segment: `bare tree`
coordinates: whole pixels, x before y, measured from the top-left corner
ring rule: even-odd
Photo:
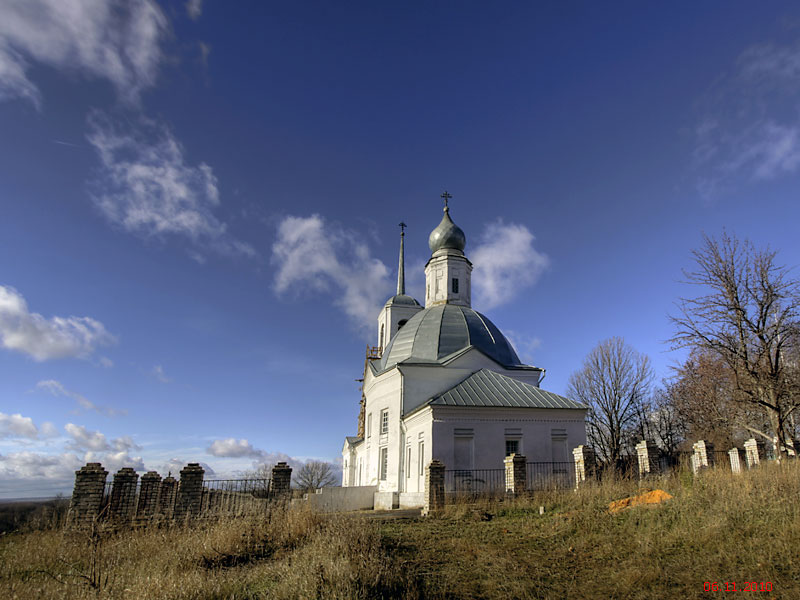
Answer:
[[[300,469],[296,478],[296,482],[299,488],[307,492],[309,492],[323,487],[332,486],[337,480],[332,467],[329,463],[321,461],[307,461]]]
[[[626,437],[644,434],[647,424],[641,420],[653,375],[649,358],[626,344],[622,338],[615,337],[600,342],[585,358],[581,369],[573,373],[570,377],[567,395],[588,405],[590,409],[587,418],[587,431],[589,440],[601,460],[613,466],[619,463]]]
[[[735,385],[734,374],[718,354],[702,349],[695,349],[683,364],[675,369],[675,379],[665,388],[670,400],[686,429],[687,434],[693,439],[701,439],[712,442],[720,448],[729,448],[741,443],[755,433],[770,428],[764,409],[754,404],[742,401]]]
[[[674,398],[674,384],[665,383],[663,387],[657,388],[653,393],[650,400],[648,410],[648,421],[650,425],[649,431],[656,442],[667,454],[674,455],[685,440],[687,430],[685,422],[676,405]]]
[[[692,252],[698,269],[684,273],[687,283],[699,286],[708,292],[696,298],[682,298],[678,304],[680,315],[671,317],[677,331],[671,342],[677,347],[701,348],[718,356],[731,371],[737,399],[765,408],[773,434],[777,438],[779,456],[794,445],[792,438],[793,415],[800,404],[796,377],[786,356],[795,353],[798,343],[798,318],[800,314],[800,282],[790,276],[788,269],[775,263],[775,251],[757,249],[750,243],[724,233],[719,241],[705,235],[703,247]]]

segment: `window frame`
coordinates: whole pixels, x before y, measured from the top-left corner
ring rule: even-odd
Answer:
[[[383,409],[380,414],[381,421],[380,422],[380,434],[384,435],[388,434],[389,428],[389,409]]]
[[[386,481],[388,478],[388,446],[382,446],[379,450],[379,481]]]
[[[517,438],[505,438],[505,457],[511,456],[511,454],[521,454],[521,439]],[[516,448],[515,452],[509,452],[509,443],[515,444]]]

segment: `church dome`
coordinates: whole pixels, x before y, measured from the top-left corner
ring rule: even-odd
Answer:
[[[395,335],[386,348],[380,361],[379,370],[383,370],[408,359],[412,362],[436,362],[460,350],[473,346],[503,366],[522,365],[511,344],[494,324],[489,319],[468,307],[449,304],[444,304],[422,310],[413,316]]]
[[[403,294],[398,294],[388,299],[385,305],[385,307],[401,305],[406,306],[421,306],[417,300],[410,296]]]
[[[443,217],[440,223],[431,233],[428,241],[431,252],[433,253],[441,249],[454,249],[463,252],[466,244],[466,238],[463,230],[452,221],[449,215],[449,209],[445,207]]]

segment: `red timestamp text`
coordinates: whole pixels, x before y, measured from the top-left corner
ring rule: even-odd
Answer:
[[[769,592],[773,591],[772,582],[759,582],[755,581],[733,582],[726,581],[722,582],[715,582],[706,581],[703,585],[703,591],[722,592]]]

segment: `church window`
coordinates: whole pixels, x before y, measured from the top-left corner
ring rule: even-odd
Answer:
[[[398,322],[398,330],[402,328],[407,322],[407,319],[403,319]]]
[[[520,454],[520,447],[519,449],[520,441],[518,440],[514,440],[506,439],[505,444],[505,455],[509,456],[512,454]]]
[[[387,479],[388,463],[388,448],[382,447],[380,450],[380,463],[379,461],[380,470],[379,477],[381,481],[385,481]]]
[[[418,457],[419,471],[419,475],[424,475],[425,471],[424,470],[425,466],[424,465],[424,442],[419,442],[418,449]]]
[[[371,437],[372,421],[372,413],[367,414],[367,438]]]
[[[380,330],[379,343],[380,347],[383,348],[384,346],[384,324],[381,324]]]
[[[407,446],[406,461],[406,477],[409,478],[411,477],[411,446]]]
[[[389,420],[388,409],[381,412],[381,434],[387,434],[389,427]]]
[[[457,294],[459,291],[459,282],[458,278],[452,278],[452,293]]]

